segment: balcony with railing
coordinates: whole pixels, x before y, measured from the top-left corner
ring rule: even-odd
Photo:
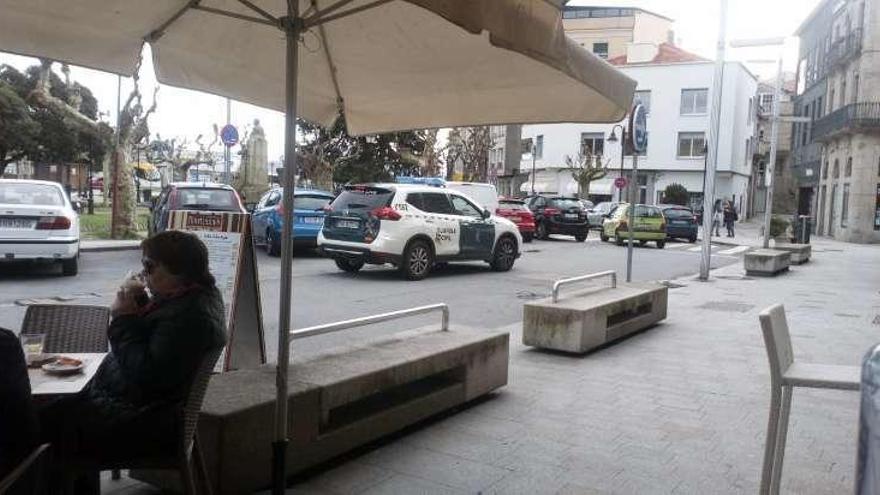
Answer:
[[[880,131],[880,102],[861,102],[844,106],[820,119],[813,124],[813,139],[819,141],[827,140],[842,134],[868,130]]]
[[[847,62],[859,54],[862,48],[862,29],[854,29],[846,35],[834,41],[827,53],[826,58],[827,67],[832,70],[838,66]]]

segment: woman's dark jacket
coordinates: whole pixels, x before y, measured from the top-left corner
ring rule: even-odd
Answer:
[[[124,402],[133,406],[143,406],[160,403],[179,403],[183,401],[189,384],[202,358],[209,352],[220,348],[225,344],[224,307],[218,290],[213,287],[209,289],[196,289],[170,300],[157,302],[155,308],[142,315],[122,315],[113,319],[108,332],[112,352],[107,357],[86,390],[90,397]]]
[[[111,349],[96,374],[83,391],[75,396],[60,400],[40,413],[45,440],[52,442],[60,455],[110,461],[167,452],[174,447],[179,433],[179,418],[188,389],[200,363],[207,354],[223,347],[226,341],[223,302],[218,290],[213,287],[194,289],[176,297],[152,303],[142,314],[117,316],[113,319],[108,332]]]

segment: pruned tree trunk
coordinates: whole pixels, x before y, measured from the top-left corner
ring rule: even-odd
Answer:
[[[132,155],[132,150],[149,136],[148,121],[149,116],[156,110],[156,95],[158,91],[158,85],[154,91],[152,105],[144,112],[142,105],[142,96],[139,90],[139,79],[138,74],[140,67],[140,59],[133,74],[133,89],[120,112],[118,127],[119,139],[114,151],[114,167],[116,171],[114,177],[113,218],[111,224],[111,239],[137,238],[136,217],[136,196],[131,165]]]

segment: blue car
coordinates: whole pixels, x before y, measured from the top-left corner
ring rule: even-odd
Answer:
[[[294,195],[294,220],[293,237],[294,245],[298,247],[316,247],[318,234],[322,229],[325,213],[324,209],[333,201],[334,195],[326,191],[314,190],[295,190]],[[257,244],[265,245],[267,252],[270,256],[278,256],[281,252],[281,234],[283,222],[282,188],[276,188],[266,193],[253,210],[252,218],[253,236]]]
[[[698,235],[698,224],[692,210],[684,206],[672,205],[658,205],[661,209],[666,219],[666,226],[667,238],[672,239],[678,238],[685,239],[691,243],[695,243]]]

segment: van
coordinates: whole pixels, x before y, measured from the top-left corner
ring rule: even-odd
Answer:
[[[494,185],[487,183],[459,182],[454,181],[446,181],[447,188],[463,193],[479,203],[482,206],[494,214],[498,208],[499,204],[497,191]]]

